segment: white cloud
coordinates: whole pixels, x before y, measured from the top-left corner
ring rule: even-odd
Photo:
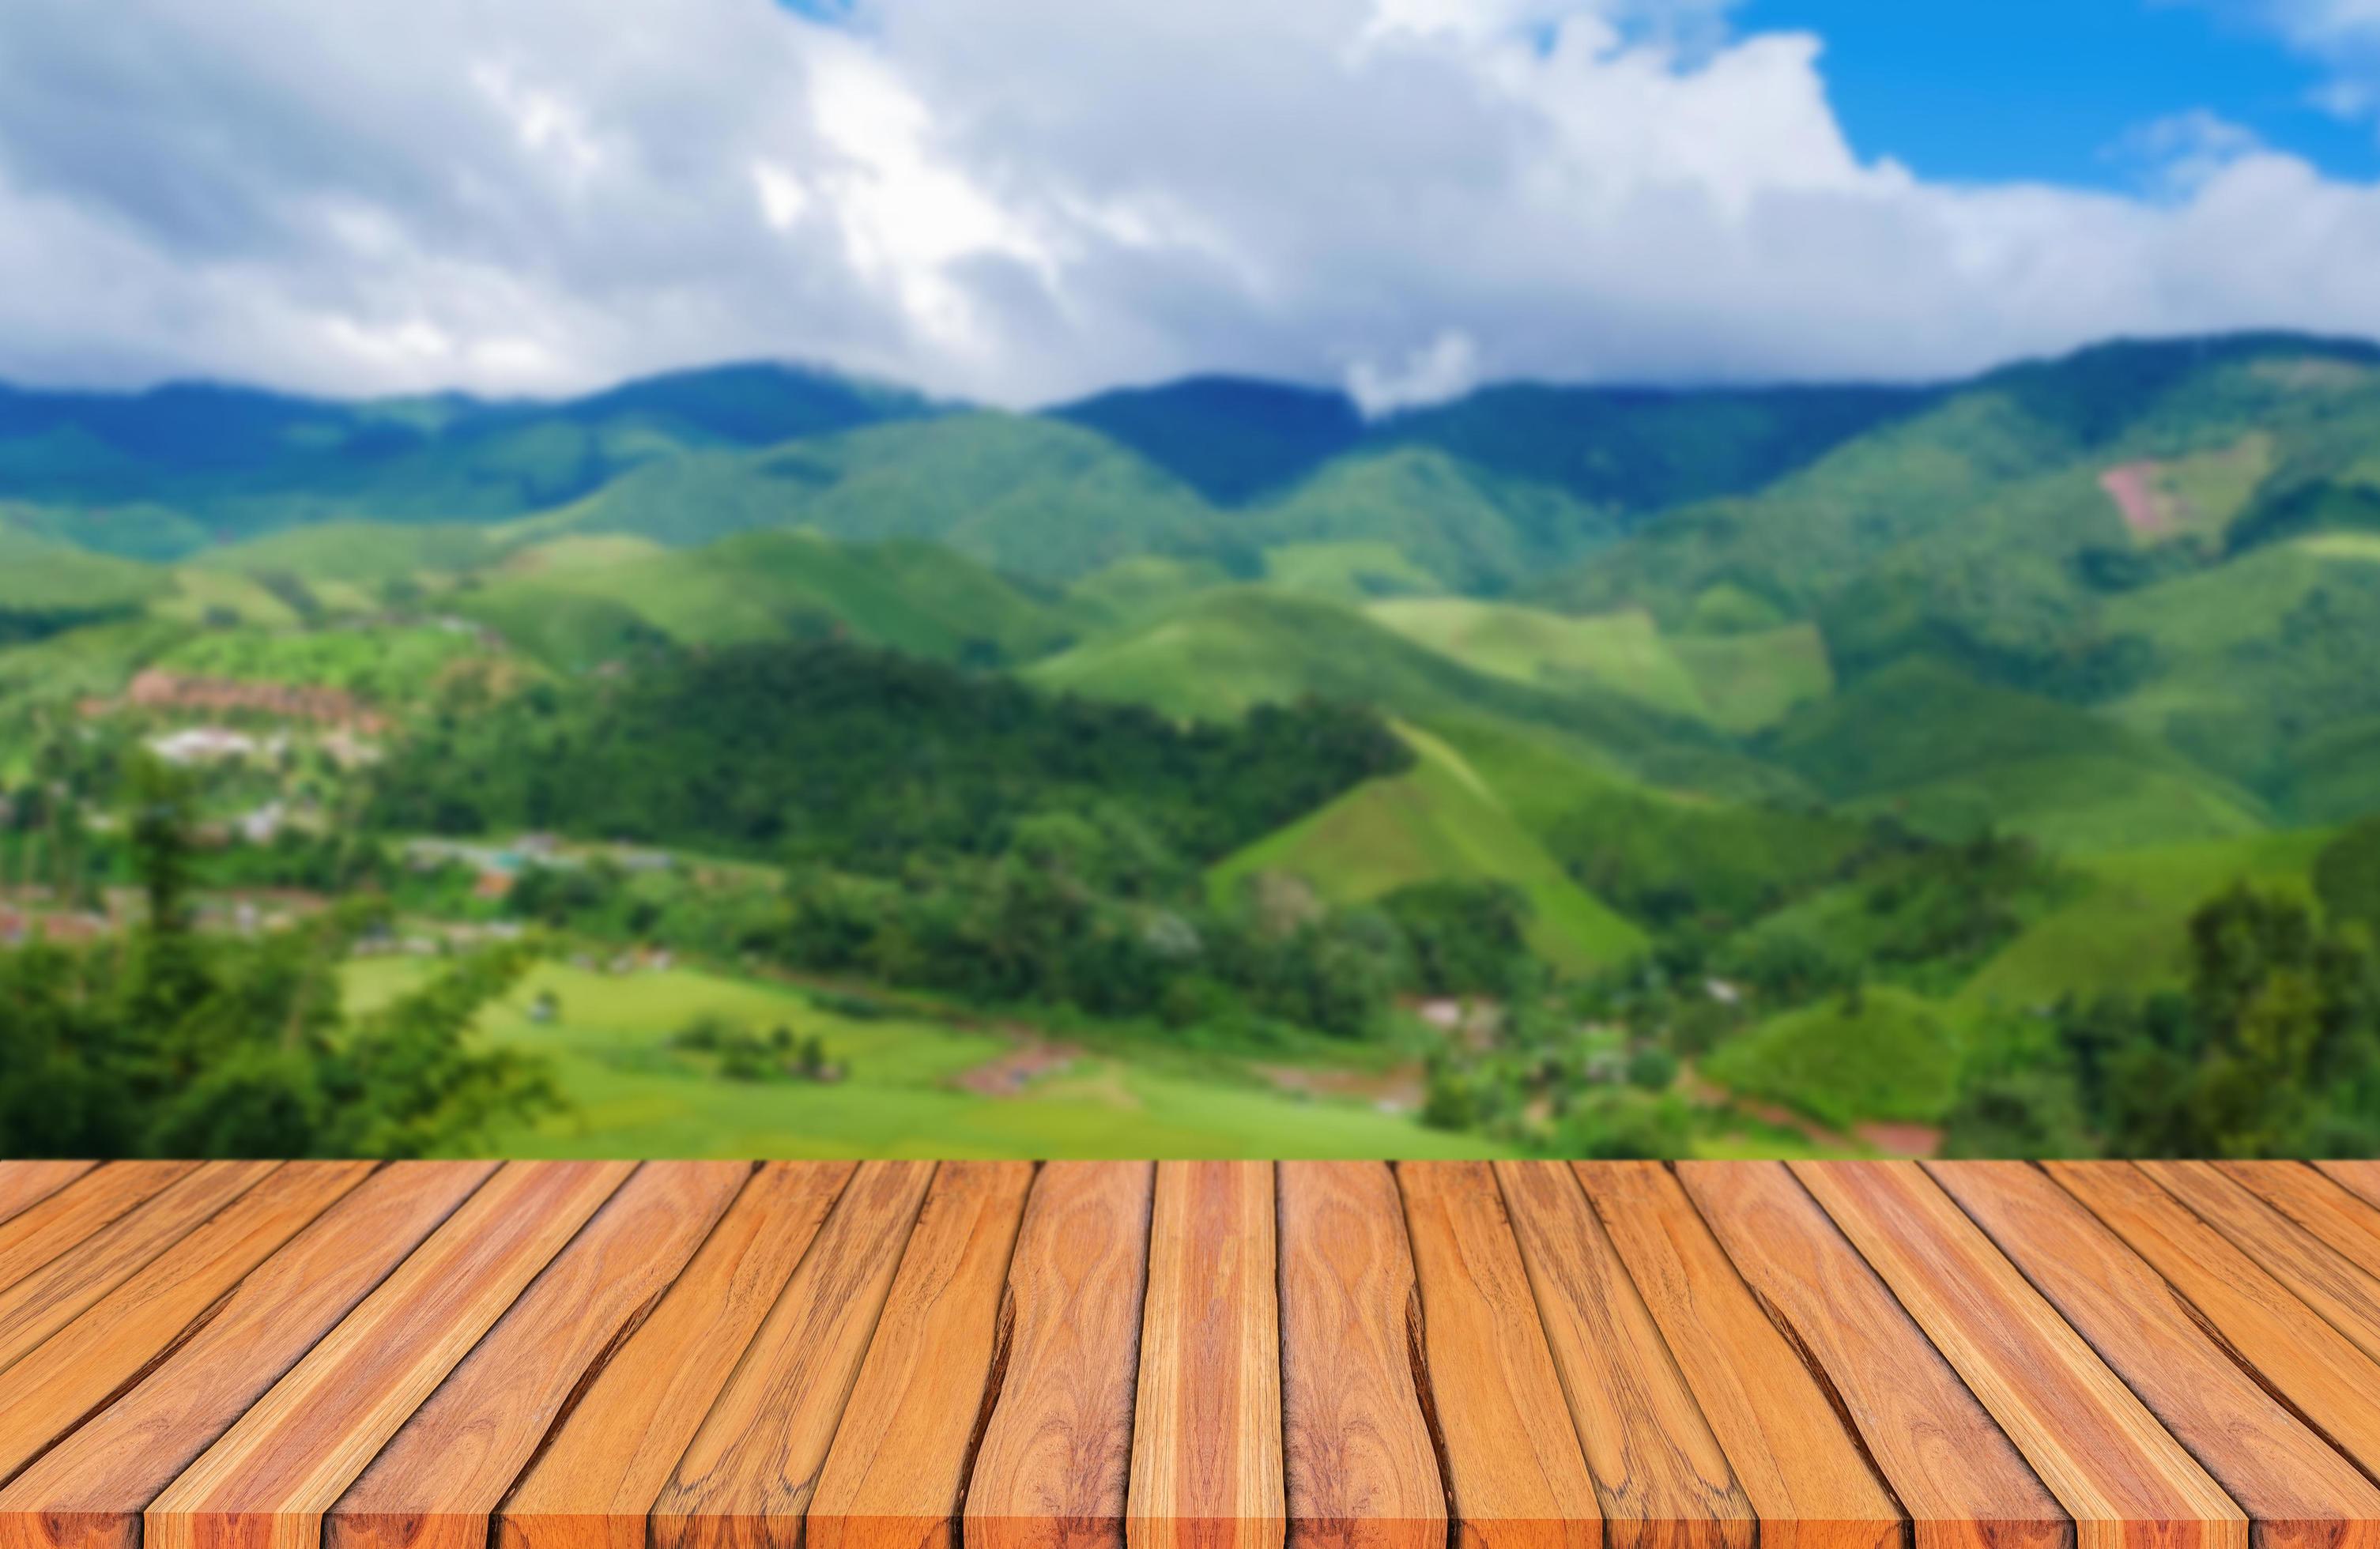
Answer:
[[[2129,150],[2149,171],[2139,197],[2026,184],[1940,186],[1852,151],[1827,99],[1821,41],[1797,32],[1730,35],[1717,0],[1208,0],[1197,6],[1114,5],[1111,0],[878,0],[835,28],[751,0],[353,0],[328,10],[298,0],[22,0],[0,9],[0,377],[123,382],[200,372],[342,392],[458,384],[502,391],[569,389],[668,365],[767,355],[825,359],[948,392],[1023,403],[1203,369],[1346,381],[1373,406],[1456,391],[1478,378],[1929,377],[2107,335],[2273,324],[2380,333],[2380,188],[2332,179],[2199,115],[2145,132]],[[2346,52],[2380,0],[2285,0],[2304,36]]]
[[[1458,395],[1479,381],[1477,351],[1468,334],[1450,330],[1397,365],[1385,367],[1369,360],[1358,360],[1348,369],[1346,389],[1366,417],[1378,417],[1403,407],[1440,401]]]

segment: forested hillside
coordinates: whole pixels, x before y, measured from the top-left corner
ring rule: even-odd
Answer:
[[[119,396],[0,389],[0,884],[18,936],[120,936],[138,913],[124,793],[158,758],[187,775],[199,890],[226,919],[369,895],[398,941],[538,926],[576,963],[679,953],[712,971],[824,975],[837,994],[941,996],[940,1014],[1004,1018],[1124,1061],[1224,1060],[1229,1075],[1440,1139],[1605,1153],[1756,1149],[2240,1151],[2380,1144],[2380,974],[2372,956],[2380,768],[2380,348],[2257,334],[2104,346],[1945,384],[1658,391],[1512,382],[1371,420],[1334,391],[1218,377],[1119,391],[1038,414],[978,408],[804,369],[748,365],[652,380],[572,402],[313,401],[213,385]],[[712,1027],[665,1058],[686,1079],[791,1059]],[[1059,1079],[1027,1059],[1019,1092]]]

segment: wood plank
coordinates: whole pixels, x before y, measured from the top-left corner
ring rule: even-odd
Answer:
[[[2220,1170],[2266,1202],[2366,1274],[2380,1277],[2380,1209],[2309,1165],[2294,1161],[2241,1161],[2218,1164]]]
[[[1267,1162],[1167,1161],[1157,1164],[1126,1518],[1126,1540],[1137,1549],[1279,1549],[1284,1537],[1285,1508],[1273,1166]]]
[[[2380,1491],[2238,1365],[2208,1335],[2190,1306],[2153,1267],[2044,1172],[2023,1162],[1930,1164],[1927,1171],[2251,1518],[2258,1543],[2269,1549],[2374,1549],[2380,1544]]]
[[[146,1549],[317,1549],[322,1515],[634,1168],[625,1162],[507,1163],[151,1506],[143,1517]]]
[[[371,1162],[299,1162],[283,1165],[18,1361],[0,1380],[0,1481],[11,1477],[72,1422],[131,1383],[242,1278],[374,1171]]]
[[[1375,1162],[1284,1162],[1278,1167],[1282,1424],[1289,1543],[1361,1549],[1442,1549],[1447,1538],[1447,1510],[1436,1449],[1415,1370],[1421,1348],[1417,1288],[1396,1183],[1386,1164]]]
[[[2009,1439],[1825,1213],[1780,1162],[1681,1162],[1675,1175],[1774,1322],[1787,1333],[1847,1415],[1912,1521],[1915,1549],[2062,1549],[2072,1543],[2072,1522]]]
[[[495,1170],[492,1163],[398,1162],[380,1169],[244,1279],[200,1327],[120,1398],[61,1441],[0,1492],[0,1545],[6,1549],[138,1549],[144,1508],[334,1325],[340,1322]]]
[[[0,1161],[0,1224],[9,1219],[91,1170],[96,1164],[89,1161],[55,1160]]]
[[[908,1244],[820,1480],[806,1525],[809,1549],[957,1549],[959,1519],[975,1446],[995,1388],[1008,1330],[1005,1293],[1012,1253],[1035,1169],[1030,1162],[946,1162],[939,1168]]]
[[[490,1518],[569,1398],[625,1333],[670,1286],[752,1172],[748,1162],[658,1162],[646,1164],[608,1201],[387,1445],[334,1507],[324,1526],[327,1549],[486,1549]]]
[[[2149,1263],[2235,1357],[2252,1365],[2262,1381],[2370,1474],[2380,1474],[2380,1367],[2258,1264],[2130,1164],[2044,1163],[2048,1175]]]
[[[0,1293],[0,1370],[7,1367],[172,1247],[186,1235],[273,1171],[279,1164],[267,1161],[211,1162],[194,1169]]]
[[[1759,1519],[1761,1549],[1878,1549],[1901,1543],[1904,1520],[1807,1365],[1772,1325],[1669,1169],[1655,1162],[1574,1163],[1586,1194]]]
[[[2139,1165],[2149,1177],[2270,1272],[2370,1357],[2380,1361],[2380,1281],[2212,1164],[2204,1162],[2145,1162]]]
[[[1457,1549],[1598,1549],[1603,1538],[1601,1515],[1500,1188],[1490,1167],[1483,1162],[1406,1162],[1395,1168],[1415,1261],[1428,1386],[1441,1443]]]
[[[2073,1517],[2082,1549],[2239,1549],[2248,1538],[2246,1516],[1930,1178],[1913,1163],[1791,1163],[1796,1173],[1994,1416]]]
[[[969,1549],[1104,1549],[1122,1544],[1154,1172],[1148,1162],[1050,1162],[1040,1168],[1020,1228],[1008,1281],[1013,1319],[1007,1363],[967,1488],[963,1532]]]
[[[1755,1513],[1573,1173],[1560,1162],[1495,1164],[1568,1402],[1602,1507],[1608,1541],[1622,1549],[1750,1549],[1755,1538]]]
[[[503,1549],[645,1549],[647,1514],[769,1311],[775,1303],[856,1167],[852,1162],[772,1162],[757,1170],[661,1303],[602,1370],[501,1509],[496,1531]]]
[[[2322,1160],[2311,1164],[2331,1180],[2369,1204],[2380,1207],[2380,1161],[2365,1160]]]
[[[820,1470],[936,1167],[929,1161],[869,1161],[861,1165],[653,1506],[649,1536],[654,1549],[801,1549],[804,1519]]]
[[[0,1224],[0,1289],[7,1289],[190,1172],[198,1165],[191,1162],[133,1161],[104,1165],[60,1188]]]

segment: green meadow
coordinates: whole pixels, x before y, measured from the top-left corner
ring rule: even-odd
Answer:
[[[1285,1093],[1256,1071],[1201,1061],[1086,1051],[1029,1080],[1014,1095],[987,1095],[956,1086],[956,1078],[1014,1054],[1016,1036],[902,1016],[859,1021],[818,1008],[796,988],[683,968],[613,974],[563,964],[540,966],[484,1015],[477,1034],[489,1044],[549,1058],[570,1111],[562,1117],[498,1131],[491,1144],[500,1155],[663,1156],[1481,1156],[1505,1154],[1494,1143],[1431,1129],[1364,1101]],[[832,1083],[736,1081],[719,1075],[706,1058],[670,1047],[671,1034],[705,1016],[761,1034],[783,1025],[799,1039],[816,1035],[849,1075]],[[369,1010],[430,971],[418,960],[382,957],[352,963],[344,977],[350,1010]],[[552,1021],[536,1021],[533,1010],[543,994],[554,997]]]

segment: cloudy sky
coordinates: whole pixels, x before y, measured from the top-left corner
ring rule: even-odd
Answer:
[[[0,7],[0,378],[119,386],[197,374],[342,393],[440,387],[551,393],[671,366],[766,356],[820,361],[992,402],[1026,404],[1205,369],[1343,383],[1378,407],[1500,379],[1685,381],[1933,377],[2106,336],[2274,325],[2380,335],[2380,0],[9,0]]]

